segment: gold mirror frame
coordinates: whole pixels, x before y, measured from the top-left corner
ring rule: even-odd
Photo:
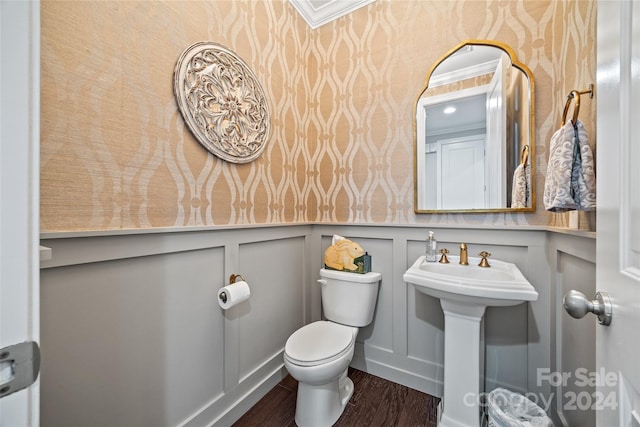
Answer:
[[[528,67],[517,59],[516,55],[512,48],[504,43],[492,40],[483,40],[469,39],[460,43],[444,54],[431,68],[426,76],[425,83],[419,92],[415,100],[413,110],[414,156],[414,213],[489,213],[512,212],[535,212],[536,208],[535,149],[535,85],[533,75]],[[434,72],[442,62],[467,45],[476,45],[496,47],[502,50],[509,56],[512,66],[523,72],[529,81],[529,124],[530,122],[528,156],[531,174],[531,206],[520,208],[513,208],[507,207],[503,208],[471,209],[418,209],[418,131],[417,122],[418,104],[425,91],[429,88],[429,82]]]

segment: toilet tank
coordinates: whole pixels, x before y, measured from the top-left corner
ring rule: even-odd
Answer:
[[[338,323],[350,326],[359,327],[368,325],[373,319],[381,274],[376,272],[371,272],[363,274],[344,272],[326,269],[320,269],[320,276],[321,292],[323,312],[326,319]]]

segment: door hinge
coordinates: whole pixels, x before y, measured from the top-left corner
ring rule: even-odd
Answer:
[[[38,344],[34,342],[25,342],[10,346],[0,349],[0,398],[4,397],[28,387],[35,382],[39,374],[40,362],[40,350]]]

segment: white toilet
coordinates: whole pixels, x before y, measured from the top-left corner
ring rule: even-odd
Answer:
[[[300,427],[329,427],[337,421],[353,393],[353,382],[347,376],[347,370],[353,356],[358,328],[368,325],[372,321],[376,303],[381,274],[373,272],[362,274],[320,269],[320,278],[322,302],[324,315],[327,321],[316,321],[301,328],[292,334],[286,342],[284,357],[284,364],[290,375],[299,382],[298,386],[295,422]]]

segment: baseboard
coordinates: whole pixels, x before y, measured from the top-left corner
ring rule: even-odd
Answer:
[[[232,425],[271,390],[275,387],[286,377],[287,373],[283,363],[279,363],[272,371],[260,378],[257,374],[240,384],[232,390],[218,397],[197,411],[178,426],[182,427],[198,427],[202,426],[221,427],[227,427]]]
[[[440,381],[411,372],[371,359],[367,359],[360,357],[354,357],[350,365],[351,367],[385,379],[428,394],[437,397],[442,397],[443,385]]]
[[[281,368],[274,372],[261,383],[258,384],[247,393],[241,397],[212,423],[211,426],[216,427],[227,427],[233,424],[271,390],[279,384],[286,376],[287,372],[283,364]]]

